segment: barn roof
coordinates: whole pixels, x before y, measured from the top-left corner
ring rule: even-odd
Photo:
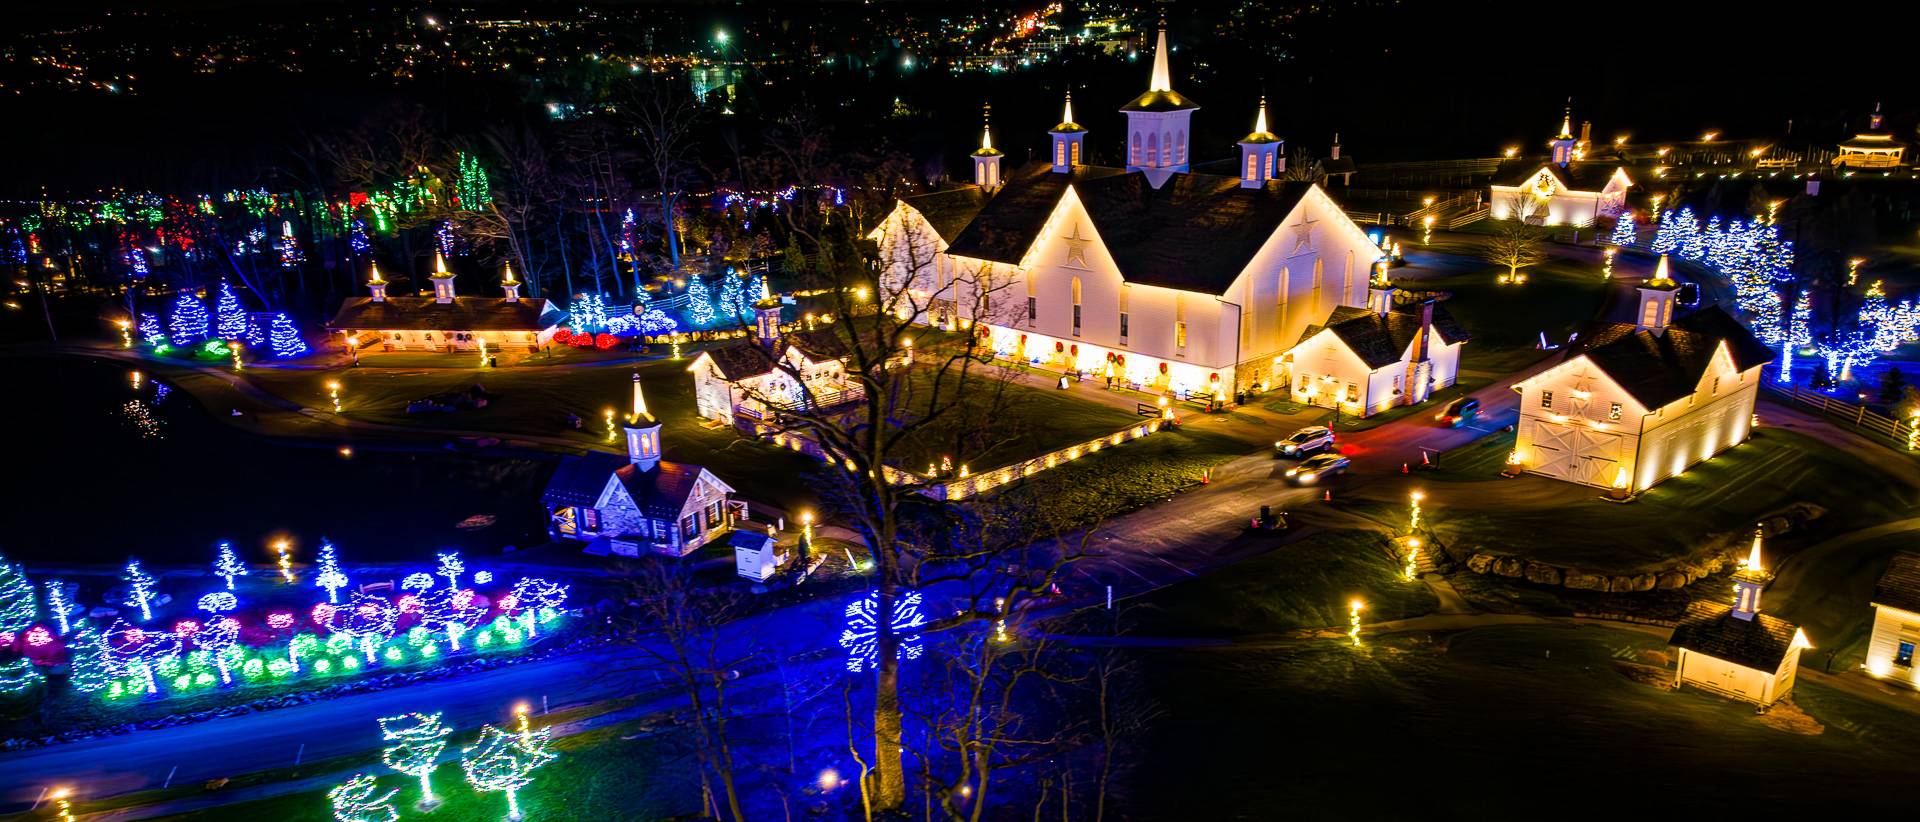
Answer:
[[[344,301],[329,326],[338,329],[367,330],[421,330],[444,331],[491,330],[502,331],[542,331],[559,323],[564,314],[545,299],[530,298],[512,302],[499,298],[459,296],[450,303],[437,303],[433,297],[399,296],[376,302],[369,297],[350,298]]]
[[[704,351],[710,357],[723,379],[736,381],[770,373],[774,370],[775,360],[757,340],[744,339]],[[849,352],[847,341],[831,328],[783,334],[781,342],[798,350],[816,362],[841,358]]]
[[[903,202],[923,216],[944,241],[952,243],[982,209],[989,199],[988,193],[977,185],[966,185],[956,188],[902,198]]]
[[[1619,163],[1604,162],[1573,162],[1564,168],[1552,163],[1533,159],[1503,162],[1495,173],[1492,184],[1503,187],[1519,187],[1531,181],[1543,168],[1550,172],[1563,187],[1577,191],[1602,191],[1620,168]]]
[[[632,497],[638,509],[649,518],[671,520],[677,518],[696,485],[703,468],[697,466],[661,461],[652,470],[642,471],[636,464],[628,464],[613,472]]]
[[[1886,572],[1879,578],[1871,602],[1877,605],[1883,605],[1915,613],[1920,613],[1920,553],[1904,551],[1894,555]]]
[[[1752,620],[1733,618],[1731,606],[1723,603],[1694,601],[1675,629],[1670,640],[1671,645],[1769,674],[1775,672],[1790,651],[1798,628],[1792,623],[1764,614],[1756,614]]]
[[[584,455],[563,457],[543,492],[542,501],[549,509],[571,506],[591,506],[595,504],[601,491],[605,489],[608,477],[621,466],[629,464],[628,458],[623,455],[594,451]]]
[[[1743,371],[1772,360],[1773,352],[1744,326],[1718,306],[1710,306],[1673,321],[1662,334],[1638,328],[1630,323],[1591,323],[1566,345],[1562,362],[1584,356],[1648,409],[1662,407],[1695,391],[1721,341],[1727,343],[1736,368]]]
[[[1326,323],[1308,327],[1301,336],[1300,343],[1324,330],[1330,330],[1371,369],[1377,369],[1399,362],[1420,329],[1420,303],[1394,307],[1384,317],[1365,307],[1340,306],[1333,309]],[[1447,343],[1465,342],[1470,336],[1440,301],[1433,305],[1433,327]]]
[[[1092,166],[1075,166],[1069,173],[1054,173],[1049,164],[1036,162],[1023,165],[1005,178],[1003,187],[982,205],[950,241],[949,254],[1016,265],[1032,245],[1070,183],[1121,174],[1122,170]]]

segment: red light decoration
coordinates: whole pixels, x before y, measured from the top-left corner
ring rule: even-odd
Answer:
[[[569,328],[561,327],[554,332],[551,339],[558,344],[568,344],[574,334]]]
[[[194,620],[183,620],[174,624],[173,632],[176,636],[185,637],[197,633],[201,628],[201,624]]]
[[[26,635],[26,642],[29,646],[36,647],[40,647],[49,644],[52,640],[52,633],[44,626],[35,626],[28,631]]]
[[[332,604],[322,602],[317,604],[311,609],[310,616],[312,621],[318,625],[327,625],[330,621],[336,609]]]

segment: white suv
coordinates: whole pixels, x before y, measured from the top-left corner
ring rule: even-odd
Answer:
[[[1335,434],[1327,426],[1312,426],[1299,430],[1287,438],[1274,443],[1275,455],[1296,458],[1302,458],[1331,448],[1335,441]]]

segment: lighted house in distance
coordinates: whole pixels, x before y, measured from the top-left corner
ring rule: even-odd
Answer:
[[[1739,322],[1715,305],[1674,320],[1672,316],[1677,284],[1666,278],[1664,257],[1655,278],[1640,285],[1637,323],[1593,323],[1583,329],[1565,347],[1559,363],[1512,386],[1521,396],[1514,460],[1526,472],[1589,485],[1635,491],[1645,489],[1747,439],[1763,365],[1772,359],[1772,352]]]
[[[1395,306],[1396,290],[1386,284],[1371,289],[1367,308],[1337,306],[1323,324],[1310,326],[1284,358],[1291,368],[1291,399],[1305,404],[1339,408],[1345,414],[1365,417],[1398,405],[1412,405],[1425,401],[1433,391],[1452,385],[1457,378],[1460,349],[1469,336],[1440,302],[1431,299]]]
[[[1089,130],[1075,120],[1071,102],[1049,134],[1045,161],[1003,171],[999,155],[975,155],[975,184],[904,199],[870,237],[881,245],[883,294],[907,296],[914,320],[946,328],[983,326],[997,355],[1054,369],[1103,374],[1110,365],[1120,381],[1142,390],[1202,393],[1229,400],[1236,389],[1290,383],[1282,355],[1337,306],[1361,306],[1378,248],[1318,184],[1284,180],[1284,142],[1269,130],[1264,106],[1257,110],[1230,175],[1192,173],[1189,140],[1194,101],[1172,90],[1164,30],[1158,42],[1149,89],[1122,106],[1125,167],[1088,166],[1083,150]]]
[[[447,269],[444,257],[436,255],[436,271],[429,277],[434,289],[432,296],[387,296],[388,284],[374,266],[367,284],[371,296],[345,300],[328,327],[351,338],[356,348],[368,350],[478,351],[483,343],[489,351],[533,351],[548,343],[564,314],[545,299],[526,299],[519,296],[520,282],[516,280],[510,266],[504,269],[500,299],[455,295],[455,275]]]
[[[1495,220],[1519,219],[1533,224],[1587,226],[1602,218],[1615,217],[1625,209],[1625,197],[1633,184],[1623,167],[1610,163],[1585,162],[1580,159],[1579,142],[1571,135],[1570,110],[1559,134],[1550,142],[1551,154],[1547,163],[1508,163],[1496,176],[1490,187],[1489,216]]]
[[[702,467],[662,460],[660,442],[661,424],[647,412],[637,372],[634,381],[635,413],[624,427],[628,448],[626,457],[598,452],[564,458],[548,484],[542,499],[549,516],[549,533],[555,538],[585,542],[589,552],[635,556],[644,551],[683,557],[726,531],[739,516],[731,499],[733,489]]]
[[[1903,163],[1906,144],[1893,140],[1892,135],[1882,129],[1883,123],[1880,107],[1878,103],[1871,117],[1869,129],[1837,145],[1838,153],[1832,161],[1834,166],[1844,169],[1864,169],[1887,170],[1899,167]]]
[[[1893,557],[1887,570],[1878,581],[1871,602],[1874,609],[1874,619],[1864,666],[1870,675],[1920,688],[1920,668],[1915,667],[1915,652],[1920,643],[1920,553],[1900,552]]]
[[[1671,636],[1670,645],[1679,649],[1674,686],[1690,685],[1767,707],[1787,695],[1795,684],[1800,651],[1811,647],[1804,633],[1795,624],[1760,613],[1760,596],[1771,575],[1761,566],[1761,537],[1756,532],[1748,560],[1735,575],[1735,604],[1693,601]]]
[[[693,377],[698,416],[728,425],[736,424],[742,415],[753,421],[769,417],[784,407],[802,405],[810,400],[823,408],[861,397],[858,386],[845,381],[846,342],[833,328],[787,334],[780,333],[778,305],[757,306],[755,337],[702,351],[687,368]],[[781,362],[798,372],[797,380]]]

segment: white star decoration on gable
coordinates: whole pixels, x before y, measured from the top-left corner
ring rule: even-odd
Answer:
[[[1312,230],[1317,221],[1308,216],[1303,216],[1302,221],[1294,226],[1294,245],[1291,253],[1298,253],[1303,250],[1312,251]]]
[[[1067,245],[1066,262],[1070,264],[1077,262],[1082,267],[1088,266],[1086,255],[1087,247],[1091,242],[1090,238],[1081,237],[1079,224],[1075,222],[1073,226],[1073,234],[1062,238]]]

